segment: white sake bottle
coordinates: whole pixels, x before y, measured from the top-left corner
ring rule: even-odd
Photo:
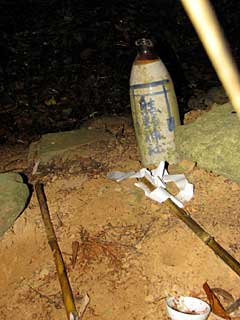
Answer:
[[[138,53],[132,67],[130,79],[130,94],[132,115],[141,161],[144,166],[157,165],[162,161],[166,161],[169,163],[175,163],[177,160],[177,155],[175,150],[174,137],[175,126],[180,125],[180,120],[178,106],[174,88],[172,80],[165,66],[157,54],[153,53],[153,44],[151,40],[147,39],[140,39],[135,42],[138,49]]]

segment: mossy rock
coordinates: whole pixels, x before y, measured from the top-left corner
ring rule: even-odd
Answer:
[[[240,141],[239,137],[240,131],[240,120],[230,104],[228,103],[222,105],[213,105],[212,109],[204,114],[192,123],[182,126],[177,127],[175,137],[175,141],[177,150],[181,159],[186,159],[197,162],[198,166],[205,169],[227,177],[235,181],[240,182],[240,168],[239,164],[240,156]]]
[[[29,190],[28,186],[24,183],[23,179],[20,174],[16,173],[1,173],[0,176],[0,237],[12,226],[14,222],[24,209],[26,205],[27,201],[29,197]]]

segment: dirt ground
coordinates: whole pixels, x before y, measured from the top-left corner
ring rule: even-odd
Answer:
[[[165,299],[168,295],[191,295],[207,300],[202,286],[206,280],[211,287],[221,288],[231,293],[235,300],[240,297],[239,277],[219,258],[182,222],[178,219],[166,204],[161,205],[146,198],[142,191],[136,188],[132,179],[118,183],[107,179],[106,174],[112,170],[128,171],[140,169],[133,128],[127,120],[123,131],[120,123],[114,120],[109,129],[117,138],[107,146],[107,151],[102,154],[101,165],[79,170],[77,164],[65,163],[60,170],[45,172],[39,175],[45,185],[45,191],[52,220],[67,269],[75,300],[78,309],[82,295],[87,293],[91,300],[83,316],[84,320],[102,320],[167,319]],[[0,241],[0,285],[1,289],[0,304],[0,319],[29,320],[27,319],[64,320],[66,316],[52,254],[47,242],[45,231],[35,193],[34,192],[26,209]],[[185,175],[195,187],[194,197],[186,206],[195,220],[238,260],[240,260],[240,246],[239,235],[240,221],[239,203],[240,185],[216,174],[205,171],[196,167]],[[14,170],[28,172],[27,157],[28,147],[24,146],[3,146],[0,155],[0,171]],[[79,249],[75,266],[72,262],[72,243],[79,242]],[[39,177],[29,178],[32,184]],[[212,313],[209,319],[216,319]],[[94,159],[94,148],[91,157]]]

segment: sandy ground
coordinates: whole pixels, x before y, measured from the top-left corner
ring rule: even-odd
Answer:
[[[178,219],[166,204],[161,205],[146,198],[142,191],[136,188],[132,179],[119,183],[106,179],[107,172],[114,170],[127,171],[140,169],[133,129],[127,120],[123,135],[120,122],[113,121],[109,129],[118,137],[107,146],[108,152],[102,154],[102,166],[78,170],[76,165],[65,164],[61,170],[42,174],[48,205],[55,230],[68,272],[77,307],[80,305],[82,296],[87,293],[91,299],[82,319],[86,320],[102,320],[167,319],[165,299],[168,295],[191,295],[207,300],[202,286],[206,280],[211,287],[221,288],[232,294],[235,300],[240,296],[239,277],[219,258],[182,222]],[[31,319],[57,320],[67,319],[63,303],[52,254],[47,242],[45,231],[35,193],[33,192],[30,203],[12,227],[0,241],[0,284],[1,288],[0,305],[0,319],[26,320]],[[240,220],[239,203],[240,185],[221,176],[201,170],[197,166],[186,175],[195,187],[194,197],[186,206],[195,220],[238,260],[240,260],[240,247],[239,234]],[[27,170],[27,147],[8,147],[1,149],[0,159],[2,171],[12,170],[21,171]],[[75,265],[72,264],[72,243],[78,241],[79,249]],[[216,318],[212,313],[210,319]],[[92,155],[94,159],[94,149]]]

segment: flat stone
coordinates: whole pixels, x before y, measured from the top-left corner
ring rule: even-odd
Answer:
[[[197,163],[198,166],[205,169],[227,177],[235,181],[240,182],[240,168],[239,164],[240,156],[240,141],[239,137],[240,131],[240,120],[230,104],[226,103],[227,104],[220,105],[214,104],[211,110],[205,113],[195,121],[186,125],[177,127],[176,129],[175,140],[177,150],[181,159],[187,159]]]
[[[29,163],[35,162],[37,161],[41,163],[41,165],[46,165],[55,161],[59,161],[63,162],[69,160],[71,160],[83,157],[91,157],[92,149],[88,146],[94,144],[97,150],[108,143],[114,136],[106,132],[102,129],[96,129],[92,128],[82,127],[81,129],[64,132],[55,133],[51,133],[43,135],[40,140],[31,144],[29,149],[28,160]]]
[[[0,237],[12,226],[14,222],[24,209],[26,205],[27,201],[29,197],[29,191],[28,186],[24,183],[23,179],[20,174],[16,173],[1,173],[0,176]]]

